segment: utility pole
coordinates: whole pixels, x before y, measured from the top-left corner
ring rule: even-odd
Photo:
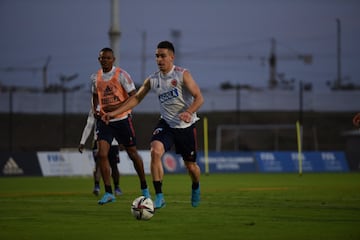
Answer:
[[[46,91],[48,85],[47,74],[48,66],[50,62],[51,58],[51,56],[48,56],[46,62],[42,68],[43,80],[43,90]]]
[[[180,42],[181,34],[182,36],[181,30],[176,29],[172,29],[171,32],[171,37],[172,37],[175,50],[176,59],[176,63],[177,65],[181,65],[181,49]]]
[[[269,88],[273,89],[277,87],[279,83],[277,79],[277,60],[280,58],[277,56],[276,49],[276,41],[273,37],[271,40],[271,45],[270,54],[268,58],[269,66],[270,67],[269,72]],[[291,60],[292,59],[297,59],[301,60],[306,64],[312,64],[312,55],[310,54],[297,54],[297,55],[290,57],[284,58],[283,56],[283,59]]]
[[[42,72],[42,76],[43,88],[44,92],[47,89],[48,85],[48,77],[47,79],[48,67],[49,65],[51,60],[51,56],[49,55],[46,60],[45,64],[41,67],[10,67],[0,68],[0,71],[9,72]]]
[[[146,49],[147,35],[146,31],[143,31],[142,34],[142,51],[141,68],[141,80],[142,82],[145,78],[146,70]]]
[[[272,88],[276,88],[277,84],[276,74],[277,72],[276,68],[277,68],[276,48],[276,41],[273,37],[271,40],[271,47],[269,59],[270,72],[269,83],[269,87]]]
[[[12,155],[14,149],[13,146],[13,112],[13,97],[14,87],[10,86],[9,91],[9,130],[8,128],[9,132],[9,151]]]
[[[119,0],[111,0],[111,7],[110,5],[111,11],[111,24],[110,29],[108,33],[110,40],[110,46],[113,50],[116,58],[114,65],[118,67],[120,56],[119,43],[121,34],[120,30],[119,21]]]
[[[335,82],[335,89],[337,89],[341,88],[342,82],[341,84],[342,79],[341,66],[341,23],[339,18],[336,19],[337,25],[337,78]]]

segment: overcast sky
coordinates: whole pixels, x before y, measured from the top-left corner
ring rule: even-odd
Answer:
[[[248,84],[267,87],[269,76],[269,67],[267,61],[270,51],[270,38],[276,39],[276,51],[278,58],[278,72],[284,74],[285,78],[305,81],[313,83],[315,90],[326,89],[326,82],[335,80],[337,76],[337,17],[341,21],[341,61],[343,81],[350,81],[360,86],[360,1],[356,0],[173,0],[120,0],[120,26],[121,30],[120,51],[117,55],[121,66],[130,73],[136,83],[141,83],[144,77],[157,70],[153,56],[157,42],[164,40],[171,40],[176,42],[177,64],[189,69],[194,77],[202,88],[218,87],[221,82],[228,81],[235,84]],[[88,90],[89,76],[100,67],[97,61],[98,51],[109,44],[108,32],[110,27],[110,0],[60,0],[0,0],[0,52],[1,84],[43,87],[41,71],[49,56],[48,75],[48,83],[59,83],[60,75],[80,74],[71,84],[84,84]],[[314,62],[309,66],[296,57],[300,54],[311,54]],[[171,35],[172,30],[180,31],[180,36],[176,41]],[[147,59],[142,58],[142,48],[146,48]],[[13,67],[13,72],[3,71],[8,67]],[[147,63],[144,71],[141,67],[143,62]],[[146,33],[145,45],[142,37]]]

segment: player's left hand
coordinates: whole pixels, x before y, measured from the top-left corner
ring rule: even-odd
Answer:
[[[85,144],[79,144],[78,149],[79,152],[82,153],[83,153],[84,145]]]
[[[187,123],[190,123],[192,118],[192,114],[190,112],[186,111],[179,114],[180,121],[181,120]]]

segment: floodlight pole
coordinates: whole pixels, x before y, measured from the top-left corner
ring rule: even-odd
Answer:
[[[301,126],[303,123],[303,89],[304,91],[303,87],[303,83],[301,79],[299,82],[299,119],[298,119]]]
[[[48,73],[48,66],[51,60],[51,56],[48,56],[45,64],[44,64],[42,68],[43,80],[43,91],[45,92],[48,86],[47,71]]]
[[[337,25],[337,77],[335,85],[335,88],[340,88],[342,84],[341,83],[342,79],[341,74],[342,76],[341,69],[341,23],[339,18],[336,19]]]
[[[13,151],[13,97],[14,87],[10,86],[9,93],[9,127],[8,131],[9,135],[9,151],[12,155]]]
[[[146,45],[147,37],[147,33],[148,32],[144,31],[142,33],[142,52],[141,69],[141,80],[144,80],[146,75]]]
[[[268,58],[270,69],[269,86],[269,88],[276,88],[278,83],[276,74],[277,72],[277,64],[276,47],[276,41],[273,37],[271,40],[271,49],[269,59]]]
[[[180,44],[180,39],[182,35],[182,34],[181,30],[176,29],[172,29],[171,32],[171,36],[173,40],[174,48],[175,46],[176,63],[177,65],[181,65],[181,61],[182,55],[181,57],[182,53],[180,52],[182,52]]]
[[[119,0],[111,0],[111,7],[110,5],[111,11],[111,25],[108,33],[110,40],[110,47],[112,48],[116,58],[114,64],[116,66],[118,66],[120,58],[120,54],[119,43],[121,34],[119,20]]]

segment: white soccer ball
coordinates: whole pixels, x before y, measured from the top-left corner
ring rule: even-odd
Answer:
[[[153,217],[155,211],[153,201],[149,198],[143,197],[145,196],[139,196],[141,197],[137,197],[132,203],[131,208],[131,212],[134,217],[138,220],[148,220]]]

